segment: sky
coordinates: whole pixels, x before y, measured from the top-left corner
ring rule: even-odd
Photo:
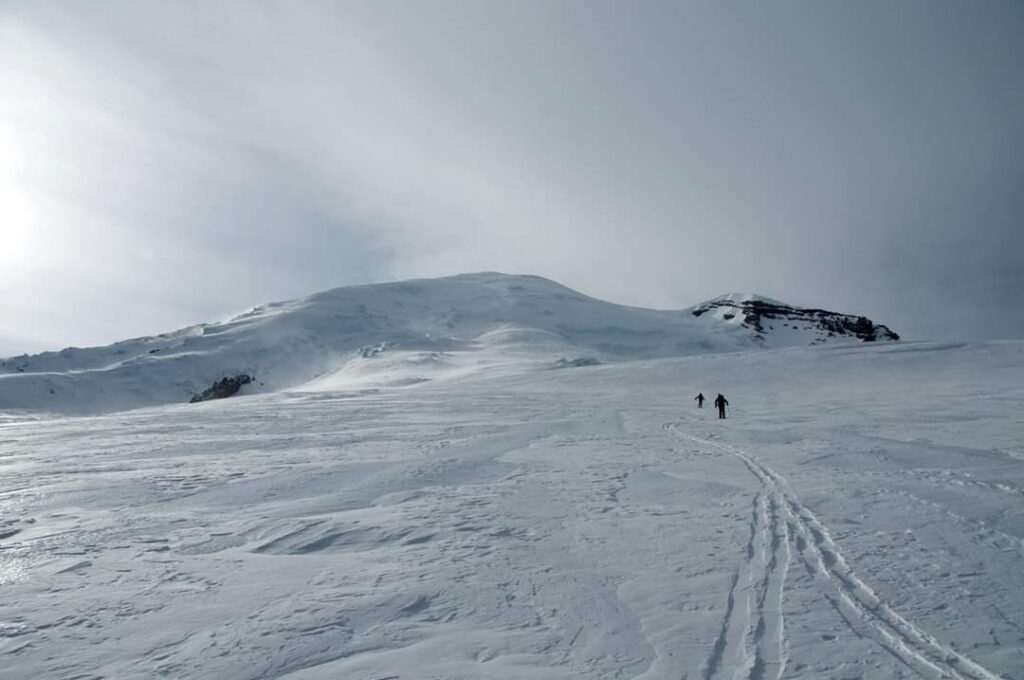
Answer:
[[[540,274],[603,300],[664,309],[683,308],[727,291],[753,291],[792,303],[866,315],[912,339],[1024,338],[1024,4],[1010,1],[802,2],[447,2],[0,2],[0,355],[101,344],[230,316],[253,306],[345,285],[481,271]]]

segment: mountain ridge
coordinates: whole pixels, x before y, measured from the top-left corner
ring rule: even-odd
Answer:
[[[750,294],[743,301],[723,296],[684,310],[656,310],[604,302],[540,276],[482,272],[431,279],[418,279],[334,288],[302,298],[260,305],[221,322],[197,324],[163,334],[132,339],[94,348],[73,348],[0,360],[0,409],[51,409],[60,412],[98,412],[185,401],[226,377],[245,375],[255,378],[242,393],[299,389],[315,380],[319,390],[403,385],[498,371],[515,371],[776,347],[865,340],[867,336],[834,320],[864,318],[817,310],[805,310]],[[782,307],[791,318],[782,319],[777,313]]]
[[[727,294],[694,306],[689,310],[693,316],[700,317],[707,314],[724,322],[733,321],[753,331],[762,342],[770,331],[774,331],[774,322],[785,328],[800,329],[816,333],[817,338],[809,344],[819,344],[837,336],[854,337],[864,342],[887,341],[898,341],[900,336],[884,325],[876,324],[865,316],[839,313],[816,308],[802,308],[753,294]]]

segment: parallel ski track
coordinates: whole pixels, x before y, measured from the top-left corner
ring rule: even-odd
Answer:
[[[754,456],[738,448],[684,432],[672,423],[663,427],[676,437],[731,454],[740,460],[761,484],[761,491],[755,495],[750,537],[744,560],[732,583],[724,623],[705,669],[705,680],[728,677],[732,680],[778,680],[784,673],[787,657],[782,608],[783,591],[791,552],[794,548],[809,574],[818,579],[824,596],[856,634],[876,642],[921,677],[961,680],[1001,680],[999,676],[941,642],[896,612],[852,571],[825,524],[790,491],[784,478]]]
[[[723,623],[711,655],[704,669],[704,680],[727,678],[731,680],[778,680],[784,673],[787,661],[787,651],[782,606],[785,582],[791,557],[790,544],[790,528],[784,517],[785,507],[784,501],[775,484],[768,476],[761,475],[762,491],[754,495],[749,522],[749,534],[742,561],[732,580]],[[671,425],[664,427],[676,436],[702,443],[711,443],[683,432]]]

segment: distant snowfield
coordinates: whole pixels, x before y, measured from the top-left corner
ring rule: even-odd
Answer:
[[[402,388],[351,389],[353,375],[295,391],[89,417],[0,421],[0,672],[3,678],[417,679],[422,678],[1024,678],[1024,342],[966,345],[904,344],[781,349],[546,370],[473,370]],[[719,421],[691,400],[698,391],[731,399],[730,420]],[[428,352],[390,358],[400,379],[403,361],[457,365]]]

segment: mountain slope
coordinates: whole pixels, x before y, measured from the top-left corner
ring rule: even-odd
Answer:
[[[965,345],[874,343],[671,358],[465,381],[435,381],[413,390],[326,394],[280,393],[194,405],[180,404],[92,418],[58,418],[0,426],[0,648],[5,678],[153,678],[326,680],[402,678],[554,680],[726,678],[1020,680],[1024,659],[1024,449],[1024,341]],[[732,402],[728,421],[690,401],[696,391],[722,391]]]
[[[884,325],[874,324],[869,318],[816,309],[800,308],[754,294],[731,293],[700,304],[688,310],[695,317],[702,317],[725,324],[738,325],[751,331],[755,340],[766,346],[790,346],[796,344],[805,344],[806,337],[813,336],[809,344],[818,344],[838,338],[855,339],[866,342],[899,340],[899,336]]]
[[[309,385],[308,389],[329,390],[385,385],[405,385],[446,377],[678,356],[859,339],[852,333],[823,334],[820,327],[775,328],[755,322],[776,310],[765,311],[751,323],[750,300],[741,323],[730,323],[724,297],[683,311],[663,311],[624,306],[597,300],[540,277],[484,273],[443,278],[338,288],[301,299],[260,306],[224,322],[197,325],[171,333],[125,341],[98,348],[75,348],[0,361],[0,410],[23,409],[71,413],[91,413],[186,401],[221,378],[242,374],[256,377],[243,391],[275,391]],[[785,305],[790,323],[802,310]],[[803,310],[810,319],[820,310]]]

